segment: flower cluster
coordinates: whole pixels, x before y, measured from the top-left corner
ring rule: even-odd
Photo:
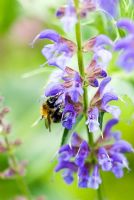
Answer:
[[[102,181],[99,173],[100,169],[103,171],[110,171],[114,173],[114,174],[117,178],[121,178],[123,175],[123,169],[125,168],[129,169],[127,160],[123,153],[132,152],[133,152],[133,149],[131,145],[127,142],[123,140],[121,140],[119,132],[112,132],[111,129],[118,121],[119,120],[113,119],[109,121],[108,121],[103,132],[103,138],[99,137],[97,141],[95,142],[94,147],[90,147],[90,146],[85,139],[84,141],[77,133],[73,133],[71,140],[71,144],[69,145],[67,144],[61,147],[58,153],[59,154],[58,159],[58,164],[55,169],[56,173],[57,172],[61,170],[63,171],[63,177],[65,181],[67,184],[71,184],[73,181],[73,176],[76,172],[77,174],[79,187],[86,188],[92,188],[97,189],[101,183]]]
[[[108,105],[109,102],[115,100],[116,100],[117,102],[118,98],[114,93],[109,90],[105,90],[106,85],[111,81],[111,78],[109,77],[106,78],[102,80],[104,81],[101,82],[99,87],[97,91],[91,100],[88,112],[88,119],[87,123],[91,132],[94,132],[98,130],[100,126],[99,121],[98,123],[99,114],[100,112],[104,112],[111,113],[113,117],[118,118],[120,114],[120,109],[116,106]]]
[[[108,87],[112,78],[108,76],[107,68],[112,58],[112,50],[123,50],[123,53],[120,55],[119,62],[128,68],[132,68],[133,62],[133,48],[134,28],[134,24],[127,20],[118,21],[118,27],[125,28],[129,31],[130,35],[116,42],[116,44],[108,37],[102,34],[88,39],[83,46],[81,39],[80,20],[88,15],[89,12],[100,10],[111,16],[112,18],[117,16],[118,0],[109,0],[108,4],[105,0],[82,0],[76,1],[69,0],[67,5],[60,7],[57,11],[56,15],[62,22],[64,26],[64,30],[68,32],[72,30],[75,25],[76,31],[76,36],[77,46],[74,42],[63,37],[53,30],[45,30],[35,37],[33,44],[38,39],[49,39],[52,43],[44,46],[42,52],[47,61],[47,64],[55,66],[59,68],[58,73],[54,72],[52,79],[45,89],[43,106],[46,108],[45,102],[47,102],[47,106],[52,106],[55,111],[60,112],[60,116],[53,114],[51,109],[49,113],[54,122],[56,121],[54,117],[59,117],[58,123],[59,121],[65,129],[64,134],[67,130],[71,132],[73,125],[77,124],[77,118],[82,115],[85,120],[83,124],[86,128],[88,140],[83,139],[76,133],[72,134],[70,145],[62,143],[64,145],[59,149],[58,156],[58,164],[55,169],[56,172],[63,170],[63,178],[67,184],[71,184],[74,178],[74,174],[77,174],[79,187],[90,188],[97,189],[101,183],[100,170],[113,172],[117,178],[121,178],[124,172],[123,169],[125,168],[129,169],[127,160],[124,154],[128,152],[133,152],[132,146],[126,141],[122,140],[119,133],[111,131],[113,125],[117,124],[121,110],[116,105],[110,105],[111,101],[118,101],[118,96]],[[69,62],[76,53],[77,53],[79,72],[70,67]],[[108,121],[103,131],[102,128],[103,115],[106,113],[112,114],[113,119]],[[85,68],[83,56],[85,54],[90,54],[90,60]],[[92,90],[93,87],[97,88],[89,102],[88,89]],[[102,132],[102,135],[95,141],[96,132]]]
[[[121,53],[118,60],[117,64],[121,67],[125,69],[126,71],[131,72],[133,69],[134,71],[134,22],[128,19],[123,19],[119,21],[118,22],[117,24],[118,28],[122,28],[126,30],[128,33],[128,35],[123,38],[119,39],[115,44],[115,51],[121,51]]]
[[[9,167],[5,170],[2,172],[0,172],[0,177],[3,178],[10,178],[15,177],[13,176],[20,174],[18,175],[23,176],[25,172],[25,168],[26,162],[22,161],[18,163],[17,161],[14,161],[11,159],[10,158],[10,157],[12,150],[19,146],[21,143],[21,141],[17,139],[15,141],[11,142],[8,140],[8,135],[11,131],[11,125],[5,121],[5,117],[8,112],[9,114],[9,108],[7,107],[2,106],[0,110],[0,131],[1,135],[0,144],[0,153],[7,153],[8,156],[9,154]],[[0,98],[0,102],[2,105],[2,101],[3,99],[1,96]],[[13,157],[15,156],[13,155],[12,155]],[[16,160],[16,158],[14,159]]]

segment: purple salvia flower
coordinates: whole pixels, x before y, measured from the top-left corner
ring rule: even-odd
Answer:
[[[133,39],[134,41],[134,35],[129,35],[121,39],[117,40],[116,44],[115,42],[115,48],[114,46],[115,51],[124,50],[130,50],[128,49],[133,48],[134,44]]]
[[[120,139],[120,137],[116,138],[114,134],[111,130],[111,129],[113,126],[113,125],[117,124],[118,121],[115,119],[111,119],[113,120],[108,121],[104,129],[103,134],[104,135],[103,139],[100,137],[97,142],[97,146],[98,144],[100,146],[98,150],[98,161],[103,171],[112,171],[115,175],[117,178],[121,178],[123,176],[124,172],[123,173],[123,168],[128,168],[129,170],[128,163],[128,162],[125,156],[124,157],[124,153],[131,152],[133,152],[134,151],[132,147],[129,143],[125,141]],[[117,133],[116,131],[115,133]],[[103,146],[104,144],[104,148]]]
[[[77,22],[77,17],[75,8],[73,4],[73,1],[72,0],[68,0],[68,4],[64,7],[59,8],[56,14],[57,17],[60,18],[62,23],[63,23],[63,27],[66,32],[68,32],[72,31],[72,30]]]
[[[42,48],[42,53],[45,57],[47,60],[47,62],[49,65],[56,66],[61,69],[64,70],[68,62],[72,57],[76,51],[76,44],[71,41],[66,39],[59,35],[56,31],[50,30],[48,29],[43,31],[35,37],[35,38],[32,43],[32,45],[37,41],[35,40],[42,39],[47,39],[52,41],[54,43],[52,44],[45,45],[43,49]]]
[[[82,18],[85,18],[88,14],[88,13],[96,10],[96,5],[94,1],[95,0],[82,0],[81,2],[81,6],[80,13]]]
[[[117,22],[117,24],[118,28],[122,28],[126,30],[127,31],[129,32],[127,33],[134,34],[134,22],[129,19],[121,19],[121,20]]]
[[[109,0],[107,3],[107,0],[83,0],[81,1],[82,3],[81,13],[82,17],[83,17],[87,16],[88,12],[94,11],[96,10],[100,10],[107,13],[109,15],[113,17],[117,17],[118,13],[117,6],[118,8],[118,0]]]
[[[126,30],[128,33],[129,34],[125,37],[118,40],[115,44],[115,51],[120,51],[120,50],[122,51],[117,62],[118,65],[126,70],[126,71],[131,72],[133,69],[134,71],[134,22],[128,19],[123,19],[119,21],[118,22],[117,24],[118,28],[122,28]]]
[[[82,82],[82,78],[80,77],[79,73],[75,71],[68,67],[66,67],[65,71],[66,73],[64,77],[63,75],[63,80],[65,81],[63,85],[64,85],[64,88],[66,88],[66,94],[70,96],[71,100],[74,102],[79,102],[80,96],[84,95],[83,94]]]
[[[107,78],[103,79],[96,93],[92,99],[91,100],[88,112],[88,119],[87,123],[89,126],[89,130],[92,132],[97,131],[99,128],[99,124],[98,120],[99,114],[100,111],[105,112],[107,112],[113,115],[113,117],[118,118],[120,114],[120,111],[118,107],[116,106],[108,105],[108,103],[114,100],[118,100],[118,97],[110,91],[111,92],[105,92],[105,89],[107,85],[111,80],[111,78],[109,77],[105,77]]]
[[[83,48],[84,53],[85,52],[88,52],[93,51],[94,53],[93,61],[94,59],[98,65],[105,69],[109,63],[112,57],[112,53],[106,48],[107,46],[112,48],[113,47],[113,43],[107,36],[103,35],[99,35],[99,36],[89,39],[85,44]]]
[[[124,153],[129,152],[133,152],[133,149],[131,145],[127,142],[118,138],[118,140],[114,139],[113,133],[111,131],[112,126],[116,124],[117,120],[116,119],[112,119],[107,123],[105,128],[104,129],[104,138],[100,137],[96,142],[94,147],[90,148],[90,147],[86,141],[84,140],[76,133],[73,134],[71,140],[71,144],[69,145],[65,145],[59,149],[59,155],[58,164],[55,170],[57,172],[61,170],[63,170],[63,177],[65,181],[67,184],[71,184],[73,181],[73,177],[74,173],[76,173],[78,177],[78,186],[84,188],[91,188],[98,189],[98,188],[102,181],[100,177],[99,170],[101,169],[104,171],[110,171],[114,173],[114,174],[117,178],[121,178],[124,174],[123,169],[125,168],[129,169],[128,164],[128,162],[124,154]],[[93,159],[92,154],[93,152],[96,159],[96,160]]]
[[[98,87],[99,85],[99,83],[97,79],[100,78],[105,78],[107,75],[106,71],[105,71],[100,67],[102,66],[99,66],[95,60],[92,60],[91,62],[86,69],[85,76],[86,76],[85,79],[86,83],[94,87]]]
[[[134,70],[134,49],[132,50],[133,49],[129,50],[123,53],[122,54],[119,58],[118,62],[117,63],[118,65],[123,67],[126,71],[130,72]]]

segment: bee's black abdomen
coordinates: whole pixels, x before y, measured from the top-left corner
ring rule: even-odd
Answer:
[[[51,117],[54,123],[57,123],[61,121],[62,115],[62,110],[61,112],[60,108],[57,108]]]

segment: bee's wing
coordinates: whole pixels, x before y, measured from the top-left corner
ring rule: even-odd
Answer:
[[[42,118],[40,117],[30,126],[33,127],[37,126],[40,121]]]

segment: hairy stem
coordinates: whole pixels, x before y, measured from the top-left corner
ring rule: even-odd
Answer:
[[[16,180],[19,187],[23,195],[24,194],[27,198],[27,200],[32,200],[32,198],[28,187],[26,183],[25,182],[24,178],[21,176],[20,176],[18,168],[18,163],[15,156],[11,150],[10,148],[10,144],[8,138],[6,134],[4,134],[4,139],[8,152],[8,156],[11,164],[16,173],[17,178]]]
[[[84,78],[85,73],[84,70],[84,63],[82,50],[82,46],[81,31],[80,19],[79,10],[79,2],[78,0],[74,0],[76,10],[77,14],[77,18],[78,20],[75,27],[76,39],[78,48],[77,52],[78,64],[80,75]],[[87,89],[85,86],[83,89],[83,92],[84,90],[83,94],[84,110],[85,122],[87,121],[87,117],[88,101],[88,94]],[[92,133],[90,133],[87,125],[86,124],[86,128],[88,136],[90,146],[93,146],[93,138]]]

